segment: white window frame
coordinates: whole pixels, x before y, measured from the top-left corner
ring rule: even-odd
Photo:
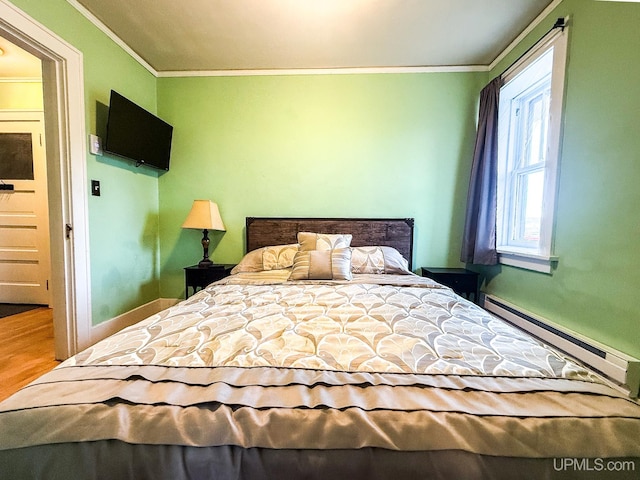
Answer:
[[[553,245],[558,176],[562,134],[562,119],[564,99],[568,28],[555,29],[548,34],[502,75],[503,86],[501,90],[498,133],[498,201],[497,224],[497,248],[500,263],[546,273],[551,273],[552,267],[559,258],[553,254]],[[553,49],[552,71],[546,158],[544,162],[544,189],[539,243],[510,241],[517,208],[510,192],[514,161],[510,152],[513,146],[509,139],[513,135],[511,109],[511,98],[517,98],[517,94],[502,95],[507,91],[510,83],[551,49]],[[520,89],[518,95],[524,90]]]

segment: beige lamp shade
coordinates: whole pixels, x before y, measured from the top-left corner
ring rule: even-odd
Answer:
[[[211,230],[226,231],[225,227],[221,218],[217,204],[209,200],[194,200],[191,210],[188,215],[181,228],[190,228],[204,230]]]
[[[225,231],[225,227],[222,221],[217,204],[209,200],[194,200],[192,207],[182,227],[183,228],[197,229],[202,230],[203,234],[202,242],[203,252],[203,258],[198,265],[203,268],[208,268],[214,264],[209,258],[209,249],[210,241],[208,235],[208,230],[212,230]]]

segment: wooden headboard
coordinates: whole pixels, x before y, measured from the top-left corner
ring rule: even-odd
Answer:
[[[262,217],[246,217],[246,248],[247,252],[266,246],[297,243],[297,233],[301,231],[331,234],[349,234],[353,236],[351,246],[389,246],[395,248],[408,260],[410,270],[412,267],[414,218],[394,219],[360,218],[284,218]]]

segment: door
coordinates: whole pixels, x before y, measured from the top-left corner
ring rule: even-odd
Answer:
[[[47,178],[42,114],[4,113],[0,113],[0,303],[25,303],[50,305],[49,281],[50,275],[50,259]]]

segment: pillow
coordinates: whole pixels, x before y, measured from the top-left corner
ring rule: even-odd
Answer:
[[[359,274],[408,274],[412,273],[408,269],[408,262],[396,249],[386,246],[372,246],[368,247],[352,247],[351,272]]]
[[[292,271],[289,280],[317,280],[321,279],[352,280],[351,267],[351,250],[348,248],[338,248],[340,249],[326,250],[298,251],[294,258]]]
[[[297,237],[300,247],[300,251],[323,250],[328,250],[345,248],[349,247],[353,236],[349,234],[323,234],[307,232],[298,232]]]
[[[299,244],[291,244],[287,245],[270,246],[259,248],[248,253],[243,257],[239,264],[231,270],[231,274],[243,272],[258,272],[263,271],[290,268],[293,264],[293,259],[299,248]]]

